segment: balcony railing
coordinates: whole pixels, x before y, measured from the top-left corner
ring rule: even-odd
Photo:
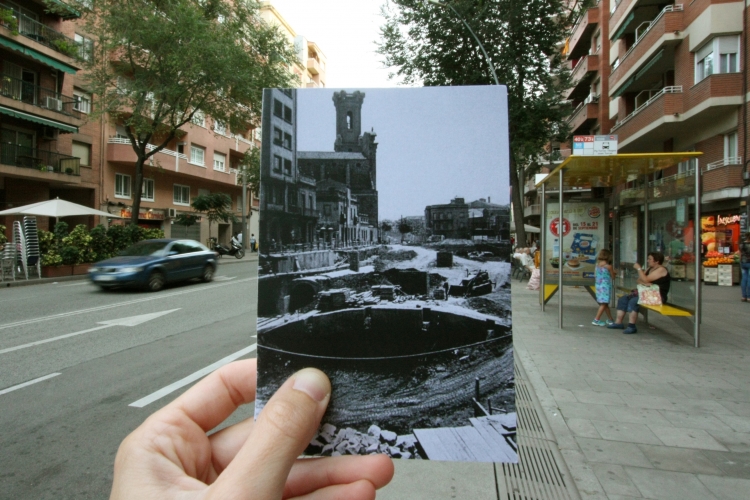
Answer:
[[[635,116],[642,110],[659,98],[664,94],[675,93],[683,93],[683,86],[669,86],[671,87],[666,87],[657,93],[645,102],[636,108],[633,112],[628,115],[622,120],[617,123],[612,127],[611,131],[613,131],[626,123]]]
[[[652,21],[643,23],[636,29],[636,38],[634,43],[620,60],[620,65],[624,61],[637,46],[638,44],[651,29],[666,13],[683,11],[683,4],[676,4],[674,5],[667,5]]]
[[[542,214],[541,213],[541,206],[538,204],[534,204],[536,205],[531,205],[524,208],[524,217],[534,216]]]
[[[23,36],[33,40],[54,50],[70,57],[77,57],[80,49],[80,45],[70,38],[29,17],[19,13],[10,6],[0,3],[0,9],[11,10],[18,23],[18,33]],[[3,23],[6,27],[8,25]]]
[[[81,118],[81,112],[73,108],[76,102],[75,98],[61,94],[53,90],[41,87],[14,77],[4,75],[0,77],[0,95],[28,104],[59,113],[79,119]]]
[[[315,186],[316,182],[315,178],[299,174],[298,178],[299,182],[307,184],[311,186]]]
[[[132,145],[129,139],[115,136],[108,139],[108,144],[122,144],[130,146]],[[175,151],[167,149],[161,149],[159,153],[187,160],[187,156],[183,153],[179,153]],[[156,149],[157,146],[152,144],[148,144],[146,149],[150,151]]]
[[[703,171],[708,171],[720,168],[725,166],[732,165],[742,165],[742,157],[728,157],[711,163],[706,165]]]
[[[29,147],[10,144],[2,144],[0,147],[0,163],[13,166],[38,170],[44,172],[62,173],[66,174],[80,176],[80,158],[62,154],[56,152]]]

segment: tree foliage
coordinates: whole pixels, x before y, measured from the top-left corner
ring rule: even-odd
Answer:
[[[572,3],[570,8],[566,0],[447,0],[472,29],[484,46],[500,82],[508,87],[511,180],[515,219],[519,241],[525,241],[522,196],[524,170],[529,158],[535,157],[549,140],[564,140],[570,133],[564,117],[571,111],[563,103],[563,91],[570,86],[570,72],[563,63],[561,46],[573,21],[591,0]],[[400,79],[405,83],[422,83],[426,85],[481,85],[493,82],[488,64],[474,39],[452,10],[419,0],[389,0],[382,12],[386,22],[382,27],[378,52],[384,56],[384,63],[395,70],[391,77]]]
[[[144,163],[175,139],[180,139],[186,132],[181,129],[199,113],[233,131],[246,131],[259,123],[263,87],[294,87],[295,79],[288,70],[296,56],[292,46],[278,28],[264,23],[259,16],[259,4],[254,0],[85,0],[76,5],[84,10],[85,31],[96,40],[95,50],[83,60],[88,89],[96,96],[93,117],[105,115],[113,122],[123,127],[137,157],[132,222],[137,223]]]
[[[209,222],[209,235],[210,233],[210,227],[213,222],[235,222],[236,218],[231,211],[231,205],[232,201],[230,196],[224,193],[212,193],[204,195],[199,195],[193,199],[191,206],[197,211],[205,214]]]
[[[245,175],[245,180],[250,190],[256,198],[259,197],[260,181],[260,149],[252,145],[245,153],[242,160],[239,165],[239,170],[238,175]]]

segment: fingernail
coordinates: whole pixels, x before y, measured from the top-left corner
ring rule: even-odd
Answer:
[[[319,370],[307,368],[300,371],[295,375],[295,380],[293,385],[293,389],[303,392],[312,398],[315,402],[322,402],[329,394],[329,383],[327,377]]]

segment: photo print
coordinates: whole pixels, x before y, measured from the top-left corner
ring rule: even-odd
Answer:
[[[516,416],[510,284],[510,200],[507,93],[503,86],[384,89],[265,89],[263,102],[261,154],[258,317],[257,330],[258,381],[256,416],[280,384],[299,369],[312,366],[325,372],[332,381],[332,398],[320,429],[305,453],[311,456],[384,453],[394,458],[517,463]]]

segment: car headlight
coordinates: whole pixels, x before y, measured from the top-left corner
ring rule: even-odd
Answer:
[[[99,268],[95,267],[89,267],[88,271],[89,273],[98,272],[99,270]]]
[[[143,270],[143,267],[124,267],[120,269],[120,272],[127,273],[139,272]]]

